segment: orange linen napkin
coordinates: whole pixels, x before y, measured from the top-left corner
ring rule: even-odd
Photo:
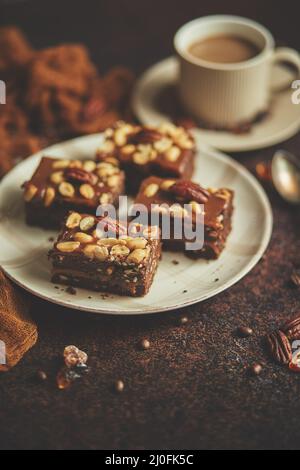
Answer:
[[[36,326],[29,316],[30,301],[26,295],[16,286],[11,283],[0,270],[0,371],[6,371],[17,364],[28,350],[36,343],[38,335]]]

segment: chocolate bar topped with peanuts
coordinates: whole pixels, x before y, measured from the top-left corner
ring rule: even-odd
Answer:
[[[79,210],[95,214],[98,206],[102,204],[111,204],[118,205],[118,197],[124,190],[124,173],[120,169],[116,160],[108,158],[104,161],[97,163],[91,160],[84,161],[56,159],[44,157],[30,180],[24,184],[24,195],[27,224],[49,228],[56,228],[60,226],[66,214],[71,210]]]
[[[190,132],[182,127],[178,127],[171,123],[164,123],[157,127],[134,125],[129,124],[121,121],[111,128],[107,129],[104,134],[105,138],[97,153],[97,157],[99,161],[106,158],[110,155],[116,157],[120,163],[121,168],[125,170],[127,191],[131,193],[136,193],[142,180],[151,175],[156,175],[161,177],[180,178],[189,179],[192,175],[194,168],[194,163],[196,148],[194,139]]]
[[[112,219],[105,217],[95,217],[88,214],[80,214],[76,212],[71,212],[66,219],[62,230],[49,255],[52,266],[52,281],[78,287],[82,287],[98,291],[105,291],[121,295],[138,296],[143,296],[149,291],[161,256],[161,249],[160,232],[158,227],[143,226],[139,224],[131,224],[129,233],[126,226]]]

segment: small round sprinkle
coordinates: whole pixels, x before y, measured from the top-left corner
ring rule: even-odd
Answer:
[[[37,373],[37,379],[41,381],[46,381],[47,379],[47,375],[44,371],[40,370]]]
[[[114,385],[115,390],[120,393],[123,392],[125,386],[123,381],[121,380],[117,380]]]
[[[243,338],[249,337],[249,336],[253,335],[253,331],[250,327],[244,326],[242,326],[238,328],[237,331],[238,336],[242,337]]]
[[[140,343],[140,346],[142,350],[148,350],[150,347],[150,341],[147,339],[142,339]]]
[[[188,317],[184,316],[180,318],[179,323],[182,325],[186,324],[186,322],[187,324],[189,320]]]
[[[255,376],[257,376],[261,374],[262,370],[262,366],[259,364],[255,364],[250,367],[250,373]]]

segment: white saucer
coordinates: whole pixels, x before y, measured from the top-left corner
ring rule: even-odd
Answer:
[[[270,114],[263,120],[259,123],[255,124],[249,133],[237,134],[221,131],[216,131],[199,129],[195,130],[202,142],[220,150],[231,152],[236,152],[253,150],[270,146],[283,141],[291,137],[300,130],[300,105],[293,104],[291,100],[292,88],[280,93],[274,94],[272,101],[272,106]],[[157,106],[157,99],[162,90],[166,87],[176,84],[178,75],[178,63],[176,57],[171,57],[158,63],[147,70],[139,80],[135,88],[132,103],[134,112],[140,121],[144,124],[158,124],[165,120],[169,120],[171,116],[165,115]],[[275,66],[272,75],[272,81],[277,84],[280,83],[286,83],[289,78],[292,83],[293,79],[292,74],[285,68],[281,66]]]
[[[142,298],[121,297],[116,295],[104,295],[77,288],[77,295],[68,294],[64,288],[58,290],[50,281],[50,266],[46,255],[53,243],[49,242],[49,237],[56,237],[57,233],[29,227],[25,223],[21,184],[32,175],[42,155],[74,159],[79,158],[92,158],[101,140],[101,135],[91,135],[53,146],[29,158],[18,165],[3,179],[0,185],[0,264],[9,277],[19,285],[33,294],[51,302],[71,308],[97,313],[120,314],[145,314],[170,310],[187,306],[211,297],[233,285],[249,272],[261,258],[269,242],[272,229],[272,215],[270,206],[264,191],[258,182],[244,167],[225,155],[209,149],[199,141],[199,151],[194,179],[209,187],[227,186],[236,192],[235,208],[233,220],[233,229],[224,252],[217,261],[208,262],[203,260],[193,261],[182,254],[174,253],[164,253],[149,294]],[[172,263],[176,258],[178,265]]]

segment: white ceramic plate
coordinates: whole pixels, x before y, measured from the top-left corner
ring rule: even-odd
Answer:
[[[291,100],[292,90],[288,88],[286,91],[279,93],[273,95],[271,111],[269,115],[259,123],[255,124],[249,133],[240,134],[240,135],[227,132],[199,129],[196,131],[202,142],[218,149],[228,152],[233,152],[248,151],[266,147],[279,143],[291,137],[300,130],[300,105],[293,104]],[[144,124],[158,124],[171,118],[165,114],[157,107],[158,96],[165,87],[172,85],[176,85],[178,78],[178,63],[176,58],[172,57],[158,63],[147,70],[139,80],[135,89],[132,102],[133,110],[140,121]],[[292,83],[293,75],[285,68],[281,66],[274,66],[272,77],[272,81],[278,86],[288,82]]]
[[[199,144],[199,152],[194,180],[200,182],[205,186],[215,187],[226,186],[235,190],[236,196],[233,229],[226,248],[219,260],[208,262],[203,260],[193,261],[181,254],[175,253],[164,253],[150,293],[142,298],[121,297],[114,295],[103,295],[82,289],[77,289],[77,295],[68,294],[63,288],[58,290],[50,281],[50,268],[47,258],[47,253],[52,244],[48,237],[55,237],[56,233],[26,226],[24,222],[24,210],[20,186],[34,171],[42,155],[75,159],[80,158],[92,158],[101,140],[101,135],[91,135],[53,146],[29,158],[20,164],[5,177],[0,185],[0,264],[11,279],[31,293],[49,301],[72,308],[97,313],[122,314],[142,314],[165,311],[190,305],[211,297],[233,285],[252,269],[262,256],[268,244],[272,229],[272,214],[268,200],[262,188],[253,176],[242,166],[227,156]],[[178,266],[171,262],[175,259],[179,261]]]

